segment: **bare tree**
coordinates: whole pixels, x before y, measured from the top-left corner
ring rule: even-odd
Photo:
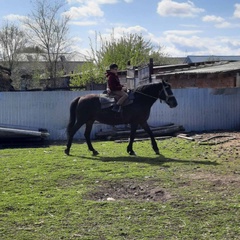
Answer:
[[[34,0],[33,5],[33,9],[30,15],[24,21],[25,24],[30,31],[29,35],[34,42],[42,49],[45,51],[46,60],[48,64],[49,76],[52,81],[53,79],[53,84],[55,87],[55,80],[57,76],[58,70],[58,64],[59,58],[62,53],[66,51],[68,41],[67,40],[69,30],[68,23],[70,19],[67,15],[60,11],[64,5],[63,1],[39,0]]]
[[[5,65],[12,71],[16,66],[20,58],[19,53],[26,45],[28,40],[27,41],[26,33],[18,27],[19,26],[13,23],[7,22],[3,25],[3,26],[0,31],[0,36],[1,56],[3,65]]]

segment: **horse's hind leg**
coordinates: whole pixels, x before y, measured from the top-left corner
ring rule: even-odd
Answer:
[[[92,121],[88,121],[86,124],[85,132],[84,134],[88,147],[89,150],[93,152],[93,155],[97,155],[99,154],[98,151],[95,150],[92,145],[90,137],[91,132],[94,121],[90,120]]]
[[[141,124],[142,128],[146,131],[151,139],[151,141],[152,147],[156,154],[159,154],[159,150],[155,139],[152,131],[146,121],[145,123]]]
[[[73,138],[76,132],[80,129],[83,124],[83,123],[77,121],[74,125],[73,127],[68,126],[67,131],[67,145],[65,150],[65,154],[69,155],[70,153],[70,149],[72,144]]]
[[[139,124],[131,124],[131,130],[129,143],[127,147],[127,152],[131,155],[136,155],[134,151],[133,150],[133,144],[136,132],[138,125]]]

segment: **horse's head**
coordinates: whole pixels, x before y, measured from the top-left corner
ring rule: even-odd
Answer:
[[[177,106],[178,104],[176,99],[173,94],[171,87],[172,86],[168,83],[164,81],[162,81],[162,88],[160,90],[158,98],[161,100],[159,101],[164,101],[168,104],[170,108],[173,108]]]

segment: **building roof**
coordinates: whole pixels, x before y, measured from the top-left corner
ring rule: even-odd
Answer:
[[[46,54],[38,53],[40,54],[34,53],[20,53],[22,54],[18,54],[19,61],[24,62],[29,62],[33,61],[46,62],[47,57]],[[86,62],[87,56],[86,56],[82,54],[77,52],[72,52],[74,53],[65,53],[59,54],[59,61],[76,62]]]
[[[217,56],[213,55],[197,56],[196,56],[191,55],[187,56],[184,62],[187,63],[194,63],[205,62],[222,61],[240,61],[240,56]]]
[[[168,71],[162,71],[157,74],[158,75],[164,75],[183,74],[195,74],[214,73],[220,73],[236,71],[240,71],[240,61],[236,61],[238,62],[217,62],[210,64],[203,64],[196,66],[191,66],[190,64],[188,68],[177,69]]]

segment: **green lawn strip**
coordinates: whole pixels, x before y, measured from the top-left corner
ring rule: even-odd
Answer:
[[[239,226],[240,216],[239,182],[234,182],[234,176],[239,176],[239,160],[235,151],[230,155],[223,154],[222,158],[218,156],[218,152],[211,146],[201,146],[194,142],[190,142],[180,139],[170,139],[159,142],[161,156],[156,156],[150,147],[150,141],[134,143],[134,148],[138,156],[127,156],[125,143],[119,144],[112,142],[93,142],[100,155],[94,158],[86,149],[86,144],[73,144],[71,156],[65,156],[63,152],[64,146],[51,146],[44,148],[0,149],[0,184],[0,239],[161,239],[236,239],[240,234]],[[93,199],[92,195],[99,193],[104,194],[104,186],[108,187],[107,191],[111,186],[126,187],[128,183],[138,186],[146,186],[150,189],[161,188],[169,194],[169,199],[153,201],[136,197],[130,191],[128,198],[114,196],[114,201],[106,201],[107,196],[103,199]],[[221,178],[227,181],[221,182]]]

